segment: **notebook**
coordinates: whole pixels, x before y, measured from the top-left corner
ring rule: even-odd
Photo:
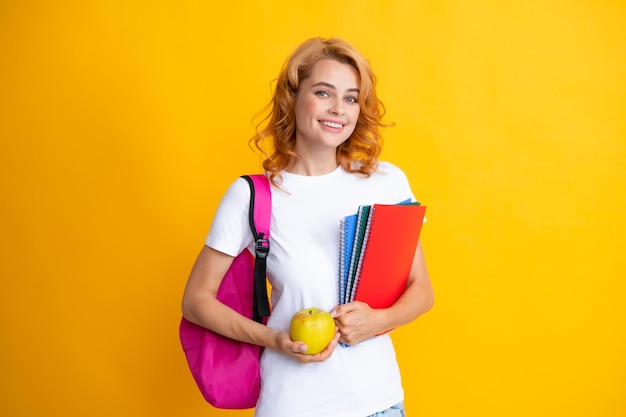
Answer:
[[[339,303],[345,303],[346,301],[347,284],[350,267],[352,250],[356,228],[357,214],[347,216],[341,220],[340,237],[341,246],[340,250],[339,289]]]
[[[357,274],[360,267],[361,255],[366,235],[367,226],[371,206],[359,206],[356,217],[355,228],[352,245],[350,249],[350,262],[346,279],[346,292],[345,296],[347,301],[351,300],[354,294],[354,287]]]
[[[356,214],[344,218],[341,222],[341,246],[339,280],[339,303],[345,303],[356,300],[365,302],[373,308],[385,308],[391,306],[404,291],[419,238],[426,208],[418,203],[403,202],[395,205],[375,204],[371,206],[360,206]]]

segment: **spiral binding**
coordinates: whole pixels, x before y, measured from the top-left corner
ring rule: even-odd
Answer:
[[[354,282],[352,286],[350,295],[349,297],[350,301],[354,301],[360,278],[361,274],[361,270],[363,263],[367,250],[367,246],[370,234],[372,221],[375,213],[375,206],[367,206],[367,218],[368,219],[364,220],[365,230],[363,234],[363,240],[361,246],[354,276]]]
[[[339,298],[338,303],[343,305],[345,298],[345,292],[347,266],[346,267],[347,257],[347,247],[348,221],[345,219],[341,219],[340,224],[340,249],[338,278]]]

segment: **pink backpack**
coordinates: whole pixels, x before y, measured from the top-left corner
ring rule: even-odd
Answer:
[[[259,361],[262,350],[260,346],[241,342],[227,338],[188,321],[183,316],[179,329],[181,343],[192,375],[206,401],[217,408],[234,409],[242,409],[255,407],[260,391],[260,374]],[[247,180],[251,188],[250,211],[250,225],[255,241],[255,258],[247,249],[237,256],[224,277],[217,294],[218,299],[241,314],[258,322],[265,323],[270,311],[267,295],[265,267],[269,248],[269,237],[271,210],[271,195],[269,181],[265,175],[253,175],[241,177]]]

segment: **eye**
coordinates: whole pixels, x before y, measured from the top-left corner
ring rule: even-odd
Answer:
[[[358,98],[353,96],[348,96],[350,97],[346,97],[346,101],[348,101],[350,103],[354,104],[358,103]]]
[[[324,97],[329,97],[329,93],[327,91],[321,90],[320,91],[316,91],[315,94],[316,95],[320,97],[326,98]]]

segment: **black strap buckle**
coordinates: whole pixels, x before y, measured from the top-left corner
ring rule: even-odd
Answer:
[[[256,240],[255,249],[255,253],[257,258],[265,259],[268,255],[269,251],[269,240],[265,239],[261,236]]]

